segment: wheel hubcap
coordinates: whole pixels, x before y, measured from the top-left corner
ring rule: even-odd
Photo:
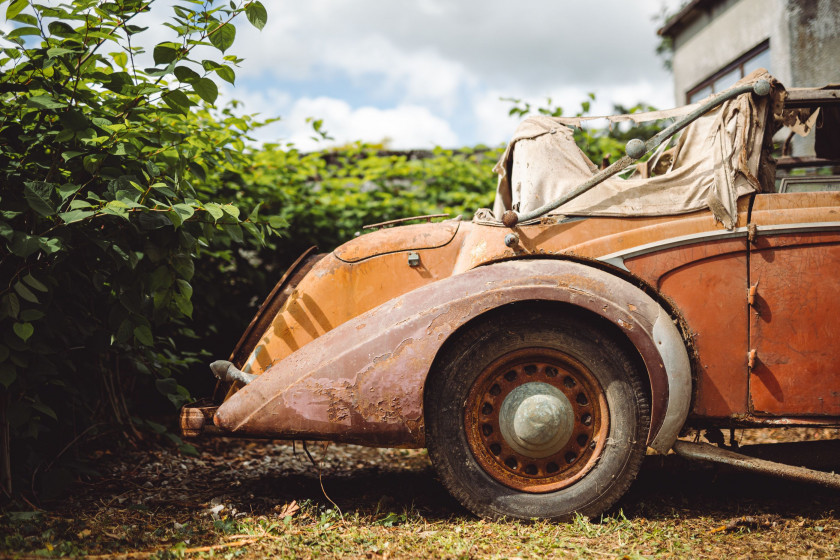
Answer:
[[[574,427],[574,417],[572,407],[567,397],[559,390],[545,382],[529,382],[514,388],[502,403],[499,420],[501,434],[510,447],[519,453],[534,458],[542,458],[555,454],[568,442]]]
[[[479,374],[468,395],[464,410],[464,417],[467,439],[473,455],[488,475],[509,487],[526,492],[549,492],[571,485],[582,477],[596,462],[602,451],[608,428],[608,408],[600,384],[587,367],[567,354],[549,348],[528,348],[508,353],[492,363]]]

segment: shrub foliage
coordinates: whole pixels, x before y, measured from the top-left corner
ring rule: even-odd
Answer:
[[[46,498],[82,467],[67,451],[87,436],[119,433],[136,440],[151,432],[161,434],[189,453],[192,448],[150,418],[159,413],[174,418],[174,408],[190,401],[190,392],[209,392],[208,358],[225,358],[263,297],[293,260],[311,244],[327,251],[361,232],[363,225],[407,216],[438,213],[470,215],[477,208],[491,205],[496,182],[491,169],[501,153],[501,147],[390,153],[379,145],[357,144],[305,154],[290,145],[268,144],[255,149],[249,135],[262,123],[241,114],[236,105],[215,107],[220,82],[233,83],[240,59],[230,53],[242,15],[258,30],[266,24],[266,10],[259,1],[178,0],[166,24],[173,39],[148,47],[140,22],[151,0],[75,0],[48,4],[25,0],[0,0],[13,30],[0,36],[0,488]],[[620,145],[616,131],[578,131],[589,155],[596,162]],[[313,121],[314,133],[327,137],[320,121]],[[560,114],[551,104],[541,113]]]

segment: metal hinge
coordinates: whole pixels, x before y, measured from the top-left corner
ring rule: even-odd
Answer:
[[[758,234],[758,227],[754,224],[749,224],[747,228],[747,238],[749,242],[753,244],[756,242]]]
[[[755,301],[757,293],[758,282],[757,282],[749,288],[748,295],[748,303],[750,307],[755,307]]]

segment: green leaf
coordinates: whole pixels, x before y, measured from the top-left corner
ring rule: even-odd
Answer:
[[[0,362],[0,384],[7,388],[16,380],[17,376],[15,367],[13,364],[6,362]]]
[[[223,227],[224,230],[235,242],[240,243],[243,241],[243,236],[241,228],[238,224],[224,224]]]
[[[13,318],[17,318],[20,311],[20,304],[17,296],[13,293],[6,293],[0,301],[0,312],[9,317]]]
[[[41,248],[41,239],[36,236],[32,236],[19,232],[15,232],[9,243],[9,249],[16,255],[23,258],[27,258]]]
[[[174,301],[178,309],[183,315],[187,317],[192,318],[193,308],[193,304],[189,299],[179,295],[174,296]]]
[[[224,53],[233,43],[235,38],[236,32],[235,27],[230,22],[225,24],[221,24],[214,29],[209,36],[210,43]]]
[[[35,27],[19,27],[14,29],[6,35],[6,38],[15,38],[23,36],[40,36],[41,32],[39,28]]]
[[[59,195],[62,201],[65,201],[71,196],[78,192],[83,186],[79,184],[66,183],[58,187]]]
[[[38,280],[33,276],[31,274],[27,274],[27,275],[23,277],[23,281],[34,289],[41,292],[47,292],[49,291],[48,287]]]
[[[265,7],[258,1],[254,1],[246,6],[246,14],[250,23],[258,29],[262,30],[267,21],[267,13]]]
[[[13,0],[9,5],[6,12],[6,19],[11,20],[17,16],[28,4],[27,0]]]
[[[172,205],[172,209],[181,217],[181,222],[185,221],[190,218],[194,215],[194,209],[191,205],[183,203]]]
[[[158,44],[154,47],[153,54],[154,61],[156,65],[164,64],[168,64],[176,59],[178,55],[178,50],[179,46],[177,44],[168,42]]]
[[[188,82],[194,80],[200,79],[200,75],[196,72],[190,68],[185,66],[178,66],[174,68],[174,73],[177,79],[181,82]]]
[[[47,54],[48,58],[52,58],[66,54],[73,53],[75,52],[71,49],[59,47],[52,47],[47,50]]]
[[[31,337],[34,332],[34,326],[30,323],[27,322],[23,323],[16,323],[13,325],[13,329],[16,335],[25,342]]]
[[[36,321],[42,319],[45,315],[44,313],[35,309],[25,309],[20,314],[20,320],[25,322],[29,322]],[[0,361],[2,361],[1,357]]]
[[[61,102],[56,100],[50,96],[46,95],[39,95],[27,98],[26,103],[28,106],[39,109],[57,109],[66,107],[66,103]]]
[[[48,217],[55,214],[55,206],[52,200],[55,190],[55,185],[50,183],[29,181],[24,183],[24,195],[30,207],[42,216]]]
[[[62,213],[58,215],[64,222],[68,224],[80,221],[94,215],[95,213],[94,211],[78,210],[70,210],[70,211]]]
[[[69,37],[77,34],[76,32],[70,25],[63,21],[54,21],[49,23],[48,28],[50,32],[54,35],[65,37]]]
[[[117,216],[128,220],[128,206],[123,202],[118,200],[114,200],[109,202],[103,207],[101,211],[106,214]]]
[[[189,111],[189,107],[193,104],[186,95],[185,93],[179,90],[170,90],[163,95],[162,99],[169,107],[186,115]]]
[[[39,303],[39,301],[33,292],[26,287],[21,281],[17,281],[14,285],[14,289],[20,297],[27,301],[34,303]]]
[[[133,333],[136,339],[142,344],[146,346],[153,346],[154,342],[153,337],[151,331],[146,325],[141,325],[134,328]]]
[[[172,378],[164,378],[162,379],[158,379],[155,381],[155,385],[158,390],[161,394],[166,395],[177,393],[178,385],[177,381]]]
[[[211,104],[214,103],[218,96],[218,88],[214,81],[207,78],[201,78],[190,83],[194,91],[205,101]]]
[[[12,239],[14,232],[14,230],[8,223],[0,221],[0,237],[8,239]]]
[[[84,152],[72,151],[66,151],[61,154],[65,162],[66,162],[73,158],[84,154]]]
[[[193,293],[193,289],[189,282],[183,279],[176,279],[176,283],[182,296],[188,299],[190,299]]]
[[[116,64],[122,68],[126,67],[128,60],[127,54],[124,52],[116,52],[111,54],[113,59]]]
[[[24,14],[22,13],[17,15],[13,18],[8,19],[18,22],[23,23],[30,26],[38,26],[38,20],[33,16],[29,14]]]
[[[38,402],[32,403],[32,408],[48,416],[57,421],[58,419],[56,413],[48,406],[42,403]]]
[[[234,218],[238,219],[240,214],[239,208],[231,204],[226,204],[222,206],[223,211],[228,214]]]
[[[179,451],[183,454],[194,457],[199,457],[199,453],[194,445],[187,443],[183,443],[178,446]]]
[[[62,249],[62,245],[60,240],[56,238],[47,238],[37,237],[38,246],[48,254],[54,253]]]
[[[188,281],[194,276],[194,263],[192,259],[189,255],[181,254],[176,254],[172,260],[172,266],[181,277]]]
[[[234,70],[230,67],[226,65],[220,65],[213,69],[220,78],[234,85],[235,79],[235,74]]]
[[[204,209],[213,217],[214,221],[216,221],[224,216],[224,212],[220,204],[214,203],[208,203],[204,205]]]

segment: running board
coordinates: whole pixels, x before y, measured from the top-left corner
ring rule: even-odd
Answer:
[[[673,450],[679,455],[689,460],[709,461],[724,464],[736,469],[763,473],[791,480],[814,483],[824,487],[840,490],[840,474],[830,473],[751,457],[704,443],[695,443],[679,440],[673,446]]]

